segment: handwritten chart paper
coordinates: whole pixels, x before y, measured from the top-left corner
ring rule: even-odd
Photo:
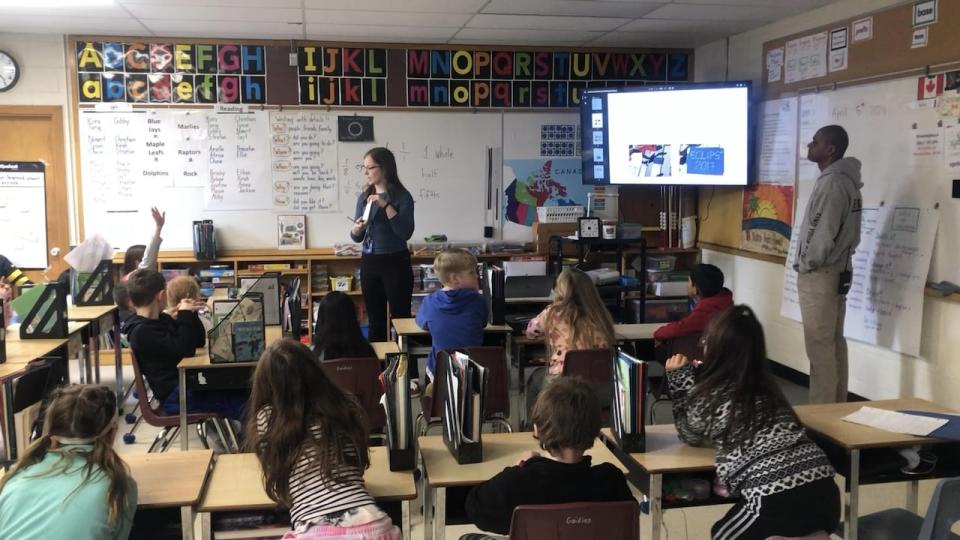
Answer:
[[[266,209],[270,208],[269,189],[270,156],[268,147],[264,143],[268,138],[268,120],[266,112],[258,111],[246,113],[215,113],[206,115],[206,126],[209,143],[209,177],[205,190],[205,207],[209,210],[249,210]]]
[[[337,173],[337,137],[335,116],[317,111],[300,111],[296,112],[273,112],[270,117],[273,193],[273,205],[276,209],[306,213],[313,212],[334,212],[339,210],[339,199]]]

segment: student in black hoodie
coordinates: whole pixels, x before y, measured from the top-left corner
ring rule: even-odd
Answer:
[[[532,417],[534,436],[548,455],[543,456],[537,452],[527,452],[521,456],[516,466],[509,467],[488,481],[472,489],[467,495],[466,510],[468,518],[481,529],[499,534],[508,534],[513,511],[517,506],[585,502],[635,501],[621,470],[609,463],[592,465],[590,456],[583,455],[593,445],[600,431],[600,405],[592,389],[582,380],[571,377],[560,377],[541,392],[533,408]]]
[[[177,366],[182,359],[194,356],[197,348],[205,346],[205,330],[196,312],[206,306],[201,300],[185,299],[181,301],[172,315],[162,311],[167,307],[166,284],[162,274],[153,269],[138,269],[130,275],[127,284],[130,303],[136,312],[123,323],[123,330],[156,399],[163,404],[164,411],[168,414],[179,414],[179,391]],[[213,412],[230,419],[241,420],[243,409],[249,396],[249,391],[206,390],[189,392],[187,396],[188,412]]]

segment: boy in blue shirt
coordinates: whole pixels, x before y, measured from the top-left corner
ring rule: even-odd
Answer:
[[[476,257],[467,251],[460,249],[447,249],[438,254],[434,261],[433,267],[443,287],[426,297],[416,316],[416,322],[422,328],[430,332],[432,340],[432,347],[427,363],[428,377],[433,380],[435,371],[436,353],[441,350],[483,345],[483,331],[488,321],[488,312],[486,303],[479,291]]]

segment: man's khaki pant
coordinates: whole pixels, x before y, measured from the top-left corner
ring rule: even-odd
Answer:
[[[839,272],[822,269],[807,273],[800,273],[797,280],[799,301],[803,324],[806,353],[810,362],[810,374],[809,393],[810,403],[846,402],[848,378],[847,344],[843,335],[846,297],[838,294]]]

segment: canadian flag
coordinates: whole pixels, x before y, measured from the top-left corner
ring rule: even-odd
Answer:
[[[918,90],[917,99],[920,100],[935,98],[943,93],[944,81],[944,74],[938,74],[933,76],[923,76],[918,78]]]

